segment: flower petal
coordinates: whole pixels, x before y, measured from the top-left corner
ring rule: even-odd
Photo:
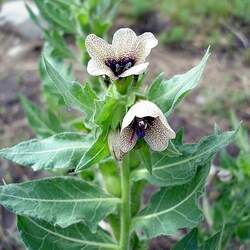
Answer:
[[[139,75],[145,72],[149,64],[148,62],[146,63],[139,64],[130,68],[121,74],[119,77],[126,77],[132,75]]]
[[[126,114],[123,120],[122,125],[122,129],[129,126],[134,119],[136,117],[141,118],[149,116],[152,117],[156,118],[157,117],[161,117],[163,123],[165,118],[165,117],[161,110],[158,107],[158,106],[151,102],[146,100],[141,100],[132,106]]]
[[[128,28],[122,28],[118,30],[117,30],[113,36],[112,45],[114,52],[115,50],[116,55],[118,58],[121,57],[128,56],[132,53],[133,54],[137,40],[137,38],[136,33],[132,30]]]
[[[111,131],[109,134],[108,139],[108,143],[110,151],[113,156],[116,160],[121,160],[123,158],[124,154],[121,150],[120,147],[120,136],[118,132]]]
[[[122,129],[120,135],[120,150],[124,153],[126,153],[130,151],[135,145],[137,141],[137,135],[136,135],[131,127],[127,127],[127,128]]]
[[[113,52],[112,46],[102,39],[93,34],[89,34],[91,35],[88,35],[85,41],[85,45],[88,52],[91,58],[93,59],[97,62],[103,63],[105,66],[105,60],[108,58],[113,58],[115,55],[114,50]]]
[[[98,61],[96,61],[92,59],[90,59],[87,66],[87,71],[90,75],[97,76],[102,75],[106,75],[112,79],[113,80],[117,80],[118,78],[113,73],[110,68]]]
[[[158,41],[155,37],[151,32],[146,32],[137,37],[137,44],[135,52],[135,56],[137,60],[137,63],[143,63],[148,55],[150,54],[152,48],[156,47],[158,45]]]
[[[175,138],[175,133],[168,124],[166,120],[165,125],[158,116],[154,121],[152,125],[146,130],[145,129],[145,134],[144,139],[148,144],[152,150],[157,151],[162,151],[166,149],[168,145],[169,140]]]

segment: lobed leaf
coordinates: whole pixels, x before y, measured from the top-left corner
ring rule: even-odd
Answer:
[[[61,228],[47,223],[47,222],[26,217],[18,216],[18,221],[17,225],[22,239],[25,244],[29,250],[38,250],[36,249],[45,250],[51,249],[56,250],[69,250],[67,249],[76,250],[82,249],[95,250],[105,250],[118,249],[117,246],[109,235],[101,229],[99,227],[95,234],[91,233],[88,228],[82,223],[75,224],[70,226],[66,228]]]
[[[30,181],[19,184],[12,184],[0,186],[0,203],[13,212],[19,215],[28,216],[46,221],[54,225],[58,225],[62,227],[66,227],[78,222],[82,221],[93,231],[95,231],[99,222],[109,214],[116,211],[117,204],[121,201],[117,198],[115,198],[105,193],[98,187],[76,178],[64,177],[56,177],[39,180]]]
[[[146,208],[142,210],[140,214],[132,220],[132,228],[137,230],[138,232],[142,231],[143,237],[148,238],[152,238],[162,234],[165,235],[172,235],[176,233],[178,229],[185,228],[192,228],[197,225],[200,221],[202,217],[202,213],[198,206],[198,199],[201,194],[203,190],[204,186],[210,167],[208,164],[198,169],[196,176],[189,183],[182,185],[172,187],[162,188],[152,198],[150,202]]]
[[[45,139],[34,139],[27,141],[21,143],[9,148],[5,148],[0,150],[0,156],[6,159],[25,166],[31,167],[35,170],[45,169],[49,170],[60,169],[74,169],[78,163],[84,153],[87,151],[93,140],[93,136],[79,133],[67,132],[63,132],[47,138]]]
[[[176,157],[169,157],[167,151],[161,152],[153,152],[151,157],[152,165],[152,176],[144,167],[143,169],[135,170],[132,177],[135,181],[143,179],[147,179],[151,184],[162,186],[169,186],[180,185],[186,183],[192,179],[196,173],[198,167],[210,162],[210,161],[217,151],[223,148],[229,144],[234,138],[238,130],[219,134],[217,133],[204,138],[197,144],[189,144],[179,145],[178,148],[181,154]]]
[[[191,90],[197,86],[199,82],[209,56],[209,47],[204,56],[199,64],[187,72],[183,74],[177,75],[173,77],[169,80],[165,80],[163,74],[161,74],[155,79],[148,92],[148,99],[158,105],[161,110],[166,114],[164,115],[169,115],[173,111],[175,107],[187,94]]]

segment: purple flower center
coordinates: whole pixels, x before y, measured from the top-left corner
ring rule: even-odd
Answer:
[[[149,117],[145,117],[141,118],[135,117],[131,125],[132,128],[134,132],[131,138],[131,140],[133,139],[135,134],[136,134],[138,138],[143,138],[145,136],[145,132],[149,127],[153,125],[153,122],[155,118],[151,117],[147,116]]]
[[[110,58],[106,60],[105,59],[105,64],[111,69],[115,76],[119,76],[120,75],[125,71],[135,65],[135,59],[133,58],[127,57],[123,57],[125,58],[115,59]]]

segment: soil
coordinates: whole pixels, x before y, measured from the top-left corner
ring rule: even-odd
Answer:
[[[184,141],[191,142],[199,140],[199,138],[212,132],[214,123],[216,123],[224,130],[229,128],[228,115],[230,109],[235,109],[240,119],[244,121],[245,125],[250,129],[250,71],[239,56],[235,55],[229,57],[227,53],[214,53],[212,48],[212,55],[205,70],[203,78],[199,87],[188,96],[177,109],[175,113],[170,120],[170,124],[176,129],[184,127],[186,136]],[[9,146],[34,136],[31,130],[28,126],[21,107],[19,99],[19,94],[23,94],[36,103],[40,103],[40,82],[38,72],[37,62],[40,52],[41,41],[31,42],[23,39],[13,34],[1,33],[0,34],[0,148]],[[182,73],[186,71],[199,62],[204,52],[199,50],[194,55],[193,51],[183,50],[174,50],[160,45],[152,51],[152,54],[149,59],[150,63],[150,78],[161,72],[165,72],[166,78],[169,78],[175,74]],[[15,249],[22,249],[15,233],[15,221],[13,215],[0,206],[0,250]],[[27,179],[38,178],[41,173],[36,173],[5,160],[0,160],[0,183],[4,181],[7,183],[16,182],[20,182]],[[160,239],[154,239],[151,243],[151,249],[168,249],[169,241],[166,237]]]

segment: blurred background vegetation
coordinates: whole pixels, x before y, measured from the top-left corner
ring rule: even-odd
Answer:
[[[233,128],[239,119],[245,123],[235,143],[222,152],[216,159],[209,178],[206,195],[201,203],[205,216],[204,223],[200,224],[199,236],[202,241],[219,230],[223,229],[223,249],[236,249],[245,250],[250,249],[250,202],[249,189],[250,167],[250,146],[249,142],[250,120],[250,0],[125,0],[121,1],[109,0],[35,0],[26,2],[31,19],[28,14],[23,1],[1,1],[0,26],[0,148],[16,144],[22,140],[36,136],[45,137],[56,131],[69,128],[84,129],[79,121],[74,119],[76,114],[64,107],[63,101],[49,82],[40,59],[41,52],[46,53],[59,68],[65,61],[68,66],[63,68],[62,73],[67,79],[78,79],[82,82],[88,78],[85,67],[88,57],[84,48],[84,40],[87,34],[92,33],[110,39],[114,31],[121,27],[131,27],[139,34],[149,30],[158,37],[160,43],[149,58],[151,65],[149,74],[150,80],[163,71],[168,79],[175,74],[188,70],[199,61],[205,49],[210,45],[212,53],[200,87],[187,97],[169,121],[175,129],[184,128],[186,142],[198,141],[200,137],[210,133],[217,122],[222,129]],[[0,206],[0,250],[23,249],[16,233],[14,217]],[[42,176],[47,173],[36,173],[0,159],[0,182],[17,182]],[[151,241],[150,250],[169,249],[176,238],[162,237]],[[72,118],[71,124],[66,123],[64,117]],[[26,96],[29,100],[24,97],[20,98],[20,94]],[[184,229],[177,238],[184,234]]]

